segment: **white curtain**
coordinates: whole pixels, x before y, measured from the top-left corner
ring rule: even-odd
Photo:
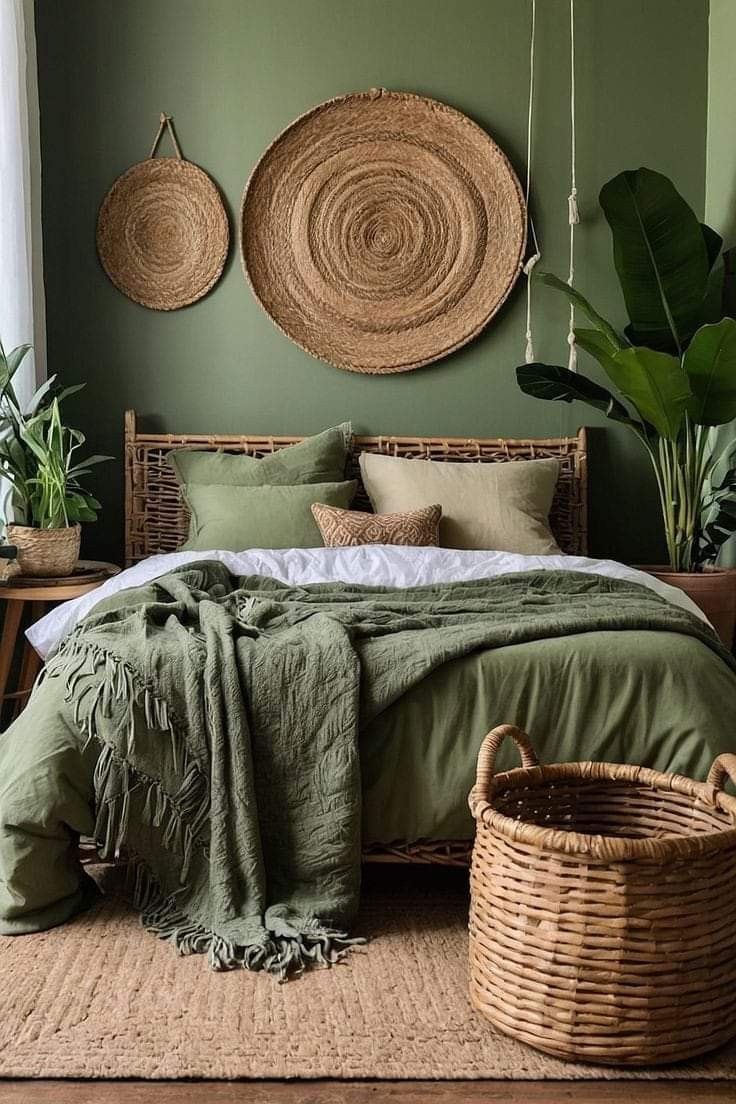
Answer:
[[[34,351],[24,361],[14,380],[20,402],[25,403],[46,376],[45,351],[45,321],[42,268],[39,122],[33,0],[0,0],[0,337],[6,352],[22,343],[33,343]]]

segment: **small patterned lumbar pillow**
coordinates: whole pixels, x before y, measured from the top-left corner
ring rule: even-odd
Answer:
[[[377,514],[342,509],[316,502],[311,508],[326,547],[353,546],[377,544],[412,546],[437,546],[439,542],[439,527],[442,511],[441,506],[436,504],[401,513]]]

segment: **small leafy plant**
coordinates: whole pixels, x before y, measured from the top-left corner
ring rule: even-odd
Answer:
[[[5,509],[5,521],[45,529],[65,528],[77,522],[95,521],[101,504],[82,486],[82,481],[93,466],[112,457],[96,455],[80,461],[77,454],[86,439],[82,433],[63,424],[60,405],[65,398],[81,389],[83,384],[54,391],[55,377],[51,377],[38,389],[24,409],[19,402],[12,379],[31,348],[23,344],[6,354],[0,342],[0,472],[11,486],[10,509]]]
[[[723,543],[736,529],[736,440],[719,454],[715,447],[713,427],[729,424],[736,418],[736,320],[720,316],[723,274],[717,264],[723,241],[715,231],[702,224],[666,176],[644,168],[622,173],[604,185],[599,199],[612,232],[614,261],[630,320],[622,335],[574,288],[549,272],[533,276],[566,296],[589,321],[591,327],[575,329],[576,344],[596,360],[617,390],[617,395],[582,375],[560,366],[535,363],[517,367],[517,378],[522,391],[536,397],[567,402],[582,401],[632,430],[648,453],[657,480],[670,565],[677,571],[698,571],[715,560]]]

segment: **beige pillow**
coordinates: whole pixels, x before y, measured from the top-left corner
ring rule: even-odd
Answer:
[[[377,514],[401,512],[436,503],[441,504],[440,545],[450,548],[495,550],[534,555],[556,554],[560,550],[549,528],[548,517],[559,472],[558,461],[553,459],[488,463],[453,463],[400,458],[363,452],[359,459],[363,483]]]
[[[376,514],[342,509],[316,502],[311,508],[326,547],[351,546],[378,544],[413,546],[437,546],[439,542],[439,526],[442,509],[437,504],[404,513]]]

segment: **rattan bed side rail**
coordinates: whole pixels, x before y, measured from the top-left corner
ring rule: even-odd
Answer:
[[[174,473],[164,459],[171,449],[220,450],[259,457],[299,442],[304,436],[271,436],[159,433],[145,433],[138,429],[136,413],[130,409],[125,416],[125,508],[126,562],[128,566],[153,554],[175,551],[186,538],[189,519]],[[584,555],[587,551],[587,489],[586,432],[584,428],[572,437],[528,439],[387,436],[355,437],[351,475],[359,483],[355,506],[360,509],[371,509],[360,480],[357,459],[361,450],[408,458],[473,463],[511,462],[528,459],[557,458],[560,463],[560,474],[550,516],[551,527],[564,553]]]

